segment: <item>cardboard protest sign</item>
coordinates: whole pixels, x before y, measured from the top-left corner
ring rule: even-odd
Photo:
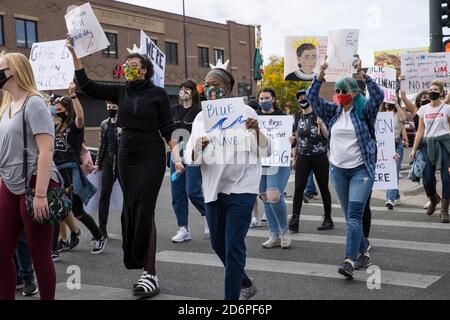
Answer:
[[[377,147],[378,151],[376,167],[374,190],[389,190],[398,189],[398,179],[396,163],[394,159],[395,151],[395,132],[393,112],[380,112],[375,123],[375,129],[377,141]]]
[[[319,73],[320,65],[324,60],[327,52],[327,37],[313,36],[291,36],[285,38],[285,53],[284,76],[286,81],[311,81]]]
[[[386,67],[390,67],[398,69],[401,67],[401,55],[404,54],[429,53],[429,47],[422,47],[420,48],[396,49],[377,51],[374,52],[374,56],[375,66]]]
[[[142,54],[146,54],[150,59],[153,64],[154,68],[154,72],[153,83],[157,86],[164,88],[165,74],[165,67],[166,57],[162,50],[158,48],[150,38],[141,30],[140,46],[140,50]]]
[[[292,131],[294,120],[292,116],[260,116],[258,120],[261,131],[263,133],[271,140],[272,152],[269,157],[263,157],[261,161],[263,166],[280,167],[290,167],[290,156],[292,147],[289,141],[289,137],[292,135]]]
[[[396,103],[397,101],[396,93],[397,85],[396,73],[396,69],[387,67],[383,67],[375,66],[377,67],[372,67],[368,69],[367,75],[371,77],[383,90],[385,94],[384,102],[391,103]]]
[[[334,30],[329,32],[328,37],[328,47],[327,51],[328,61],[328,68],[326,72],[326,80],[330,82],[335,82],[341,78],[346,77],[352,77],[353,73],[357,71],[354,69],[353,64],[356,58],[354,56],[358,53],[359,37],[359,30],[355,29],[342,29],[340,30]]]
[[[450,53],[429,53],[427,54],[406,54],[401,56],[401,70],[406,79],[401,82],[401,90],[411,94],[412,93],[416,93],[428,89],[430,84],[433,80],[438,79],[443,81],[447,90],[450,88],[450,75],[449,71],[450,61]]]
[[[70,84],[74,78],[74,68],[72,55],[66,46],[66,41],[64,40],[34,43],[32,47],[29,59],[37,85],[38,90],[44,91],[49,90],[57,90],[68,89]]]
[[[70,10],[65,16],[65,19],[69,35],[73,38],[75,51],[78,58],[82,58],[91,54],[102,50],[108,47],[110,43],[92,9],[90,2]]]

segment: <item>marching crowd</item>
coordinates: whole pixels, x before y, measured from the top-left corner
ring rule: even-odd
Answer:
[[[63,252],[74,248],[80,243],[81,229],[76,225],[79,220],[92,235],[92,255],[100,254],[105,250],[108,239],[107,227],[111,193],[115,180],[120,182],[124,197],[122,214],[123,260],[126,269],[142,270],[142,276],[131,286],[134,296],[151,298],[160,292],[156,268],[157,232],[155,222],[155,209],[166,168],[170,168],[172,200],[178,230],[171,240],[176,244],[192,239],[188,210],[189,200],[204,218],[204,235],[225,267],[225,300],[248,300],[257,293],[256,285],[245,271],[246,252],[245,239],[249,228],[261,226],[258,198],[262,203],[269,230],[268,240],[261,244],[264,249],[291,247],[291,234],[299,232],[302,204],[314,197],[316,180],[323,204],[324,215],[318,231],[333,230],[330,179],[346,220],[347,237],[342,262],[337,271],[348,279],[353,279],[355,270],[364,270],[372,264],[369,236],[371,223],[370,200],[374,183],[377,148],[374,125],[379,112],[394,112],[397,171],[399,175],[407,138],[404,126],[408,111],[414,119],[417,133],[410,159],[423,168],[423,184],[428,199],[427,214],[432,216],[441,202],[441,222],[449,223],[450,173],[450,107],[441,81],[435,81],[411,103],[403,91],[396,104],[384,103],[384,91],[365,73],[359,58],[355,63],[359,80],[344,78],[336,82],[333,102],[321,98],[320,89],[325,81],[328,65],[324,61],[308,90],[300,90],[296,95],[299,107],[291,137],[286,137],[292,145],[291,167],[262,167],[258,159],[277,151],[258,125],[258,118],[286,115],[272,88],[263,88],[255,100],[242,108],[250,148],[227,153],[222,162],[209,162],[205,159],[215,151],[205,127],[200,101],[231,98],[235,82],[233,76],[225,69],[212,69],[205,78],[203,92],[199,92],[195,82],[187,79],[180,87],[178,105],[171,106],[166,92],[152,83],[153,65],[147,56],[131,52],[124,65],[126,83],[104,84],[90,79],[68,38],[67,44],[73,55],[76,84],[72,82],[67,96],[45,96],[37,90],[32,70],[27,58],[18,52],[0,55],[0,87],[3,91],[0,117],[0,299],[14,299],[18,287],[28,296],[40,293],[41,299],[54,300],[56,278],[54,264]],[[84,111],[76,93],[77,86],[86,96],[105,101],[108,118],[101,123],[100,150],[93,164],[84,144]],[[102,171],[98,224],[83,208],[97,191],[85,176],[94,171]],[[295,189],[292,212],[288,212],[285,192],[291,172],[295,170]],[[400,203],[399,189],[386,191],[386,207],[391,210]],[[441,174],[443,197],[436,192],[436,170]],[[244,164],[235,164],[236,158],[245,159]]]

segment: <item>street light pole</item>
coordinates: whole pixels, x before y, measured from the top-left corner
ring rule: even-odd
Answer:
[[[185,0],[182,0],[183,8],[183,20],[184,38],[184,51],[185,69],[185,79],[188,79],[188,60],[187,62],[188,54],[187,41],[186,24],[185,5]]]

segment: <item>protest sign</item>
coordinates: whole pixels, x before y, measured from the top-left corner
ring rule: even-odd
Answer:
[[[398,49],[394,49],[378,51],[374,51],[374,56],[375,66],[386,67],[390,67],[398,69],[401,67],[401,58],[400,58],[402,54],[429,53],[429,47],[418,47],[420,48]]]
[[[29,58],[30,62],[36,82],[38,90],[42,91],[51,90],[57,90],[68,89],[70,84],[74,78],[74,68],[72,55],[66,46],[66,40],[57,40],[59,41],[42,42],[33,44]]]
[[[148,36],[141,30],[140,46],[140,50],[142,54],[146,54],[150,59],[154,67],[154,72],[153,83],[157,86],[164,88],[165,74],[165,66],[166,56]]]
[[[383,90],[385,94],[384,102],[391,103],[397,103],[396,90],[397,86],[396,71],[394,68],[384,67],[375,66],[368,69],[367,75],[371,77]]]
[[[66,23],[68,32],[74,41],[74,46],[75,52],[78,58],[82,58],[98,51],[100,51],[108,47],[110,43],[92,9],[90,2],[70,10],[65,16]]]
[[[359,30],[355,29],[342,29],[340,30],[334,30],[329,32],[328,37],[327,53],[328,59],[328,68],[326,72],[326,80],[330,82],[334,82],[343,77],[352,77],[354,72],[357,72],[353,66],[353,62],[357,59],[354,56],[358,53],[359,37]]]
[[[377,147],[378,151],[376,167],[374,190],[387,190],[398,189],[398,179],[396,163],[394,159],[395,151],[395,132],[393,112],[380,112],[375,123],[375,129],[377,141]]]
[[[94,214],[98,213],[99,209],[99,203],[101,192],[102,171],[98,171],[90,174],[86,178],[98,189],[96,193],[90,200],[88,204],[84,206],[85,211],[89,214]],[[109,212],[121,212],[123,207],[123,195],[122,190],[120,184],[118,180],[114,184],[113,189],[111,193]]]
[[[311,81],[319,73],[320,65],[325,59],[327,51],[327,37],[313,36],[291,36],[285,38],[285,53],[284,76],[286,81]]]
[[[292,116],[260,116],[258,119],[260,129],[262,133],[264,133],[271,142],[272,152],[269,157],[263,157],[261,161],[263,166],[280,167],[290,167],[290,156],[292,147],[289,138],[292,134],[293,124],[294,120]]]
[[[443,81],[447,91],[450,87],[450,75],[449,71],[450,61],[450,53],[430,53],[428,54],[406,54],[401,56],[401,70],[405,78],[401,83],[401,90],[411,94],[420,92],[424,90],[428,90],[430,84],[433,80],[438,79]]]

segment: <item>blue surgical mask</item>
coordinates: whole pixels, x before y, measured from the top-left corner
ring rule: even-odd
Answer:
[[[207,99],[208,100],[214,100],[221,99],[224,97],[225,93],[224,89],[217,87],[212,86],[205,89],[205,95]]]
[[[260,103],[260,106],[263,111],[268,111],[272,109],[273,107],[273,101],[268,101]]]
[[[49,109],[51,114],[53,116],[57,115],[56,114],[56,107],[52,105],[52,107],[51,105]]]

